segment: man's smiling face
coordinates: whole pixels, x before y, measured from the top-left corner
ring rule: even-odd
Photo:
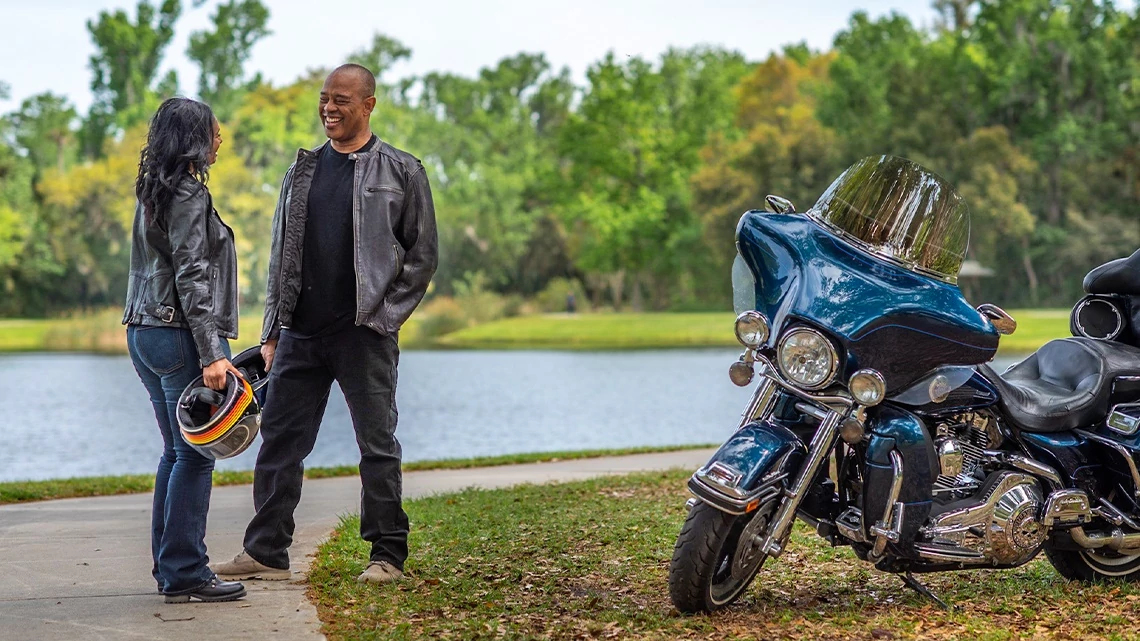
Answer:
[[[337,142],[350,142],[369,128],[369,115],[375,103],[375,97],[365,95],[365,85],[356,74],[347,72],[332,73],[327,79],[320,94],[319,113],[327,138]]]

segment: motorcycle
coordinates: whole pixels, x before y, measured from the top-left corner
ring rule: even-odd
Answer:
[[[756,387],[735,432],[689,480],[689,511],[675,546],[668,579],[671,599],[681,613],[713,612],[738,600],[765,563],[785,552],[795,518],[804,521],[833,546],[850,546],[858,557],[944,605],[913,576],[917,573],[1017,567],[1043,553],[1062,576],[1079,581],[1140,580],[1140,253],[1094,268],[1083,282],[1087,294],[1071,311],[1072,337],[1054,340],[1000,374],[989,366],[1001,336],[1015,332],[1016,320],[994,304],[971,307],[955,284],[969,241],[969,213],[959,194],[941,178],[908,159],[884,156],[862,159],[837,178],[809,211],[800,214],[786,198],[767,196],[770,211],[745,212],[736,229],[737,256],[732,271],[736,336],[745,351],[728,369],[733,384]]]

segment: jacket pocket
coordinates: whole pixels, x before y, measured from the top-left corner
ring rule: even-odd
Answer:
[[[400,188],[391,186],[370,186],[365,188],[365,191],[369,193],[384,192],[389,192],[397,194],[404,194],[404,190]]]
[[[217,267],[211,265],[210,270],[210,280],[212,307],[212,311],[215,319],[221,319],[222,306],[226,299],[219,280],[219,271]]]
[[[395,244],[393,244],[394,267],[393,280],[399,277],[403,266],[403,260],[399,246]]]

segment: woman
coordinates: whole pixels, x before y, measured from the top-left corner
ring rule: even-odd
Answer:
[[[165,445],[156,476],[152,520],[153,575],[167,603],[183,603],[193,598],[203,601],[232,601],[246,595],[241,583],[220,581],[208,567],[204,540],[214,461],[193,450],[179,434],[175,408],[180,394],[200,373],[209,388],[224,390],[227,371],[237,372],[230,362],[228,340],[237,337],[236,255],[232,233],[213,208],[207,185],[209,167],[215,162],[221,141],[218,123],[207,104],[184,98],[171,98],[162,103],[152,119],[146,145],[141,152],[135,190],[138,200],[134,221],[129,284],[124,318],[129,351],[135,368],[149,394]]]

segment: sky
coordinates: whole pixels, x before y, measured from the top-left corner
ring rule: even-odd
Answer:
[[[737,50],[757,61],[785,44],[806,41],[812,49],[826,49],[856,9],[877,17],[897,10],[917,24],[931,26],[936,16],[929,0],[863,0],[855,3],[832,0],[706,0],[702,3],[691,0],[437,0],[430,2],[375,0],[263,0],[270,10],[270,34],[256,45],[246,70],[259,71],[275,84],[288,84],[310,68],[332,67],[371,41],[372,34],[379,31],[406,43],[413,51],[411,60],[397,65],[385,80],[441,70],[469,76],[517,52],[543,52],[555,68],[567,66],[580,84],[589,65],[613,50],[618,58],[634,55],[654,59],[669,47],[714,44]],[[0,0],[0,81],[10,85],[10,100],[0,100],[0,114],[15,110],[24,98],[47,91],[66,95],[83,115],[91,104],[89,58],[94,51],[85,24],[102,10],[126,9],[133,20],[135,0]],[[185,54],[191,32],[207,28],[219,0],[208,0],[197,8],[191,0],[185,0],[173,41],[167,48],[160,77],[170,68],[176,69],[184,95],[195,94],[198,70]]]

